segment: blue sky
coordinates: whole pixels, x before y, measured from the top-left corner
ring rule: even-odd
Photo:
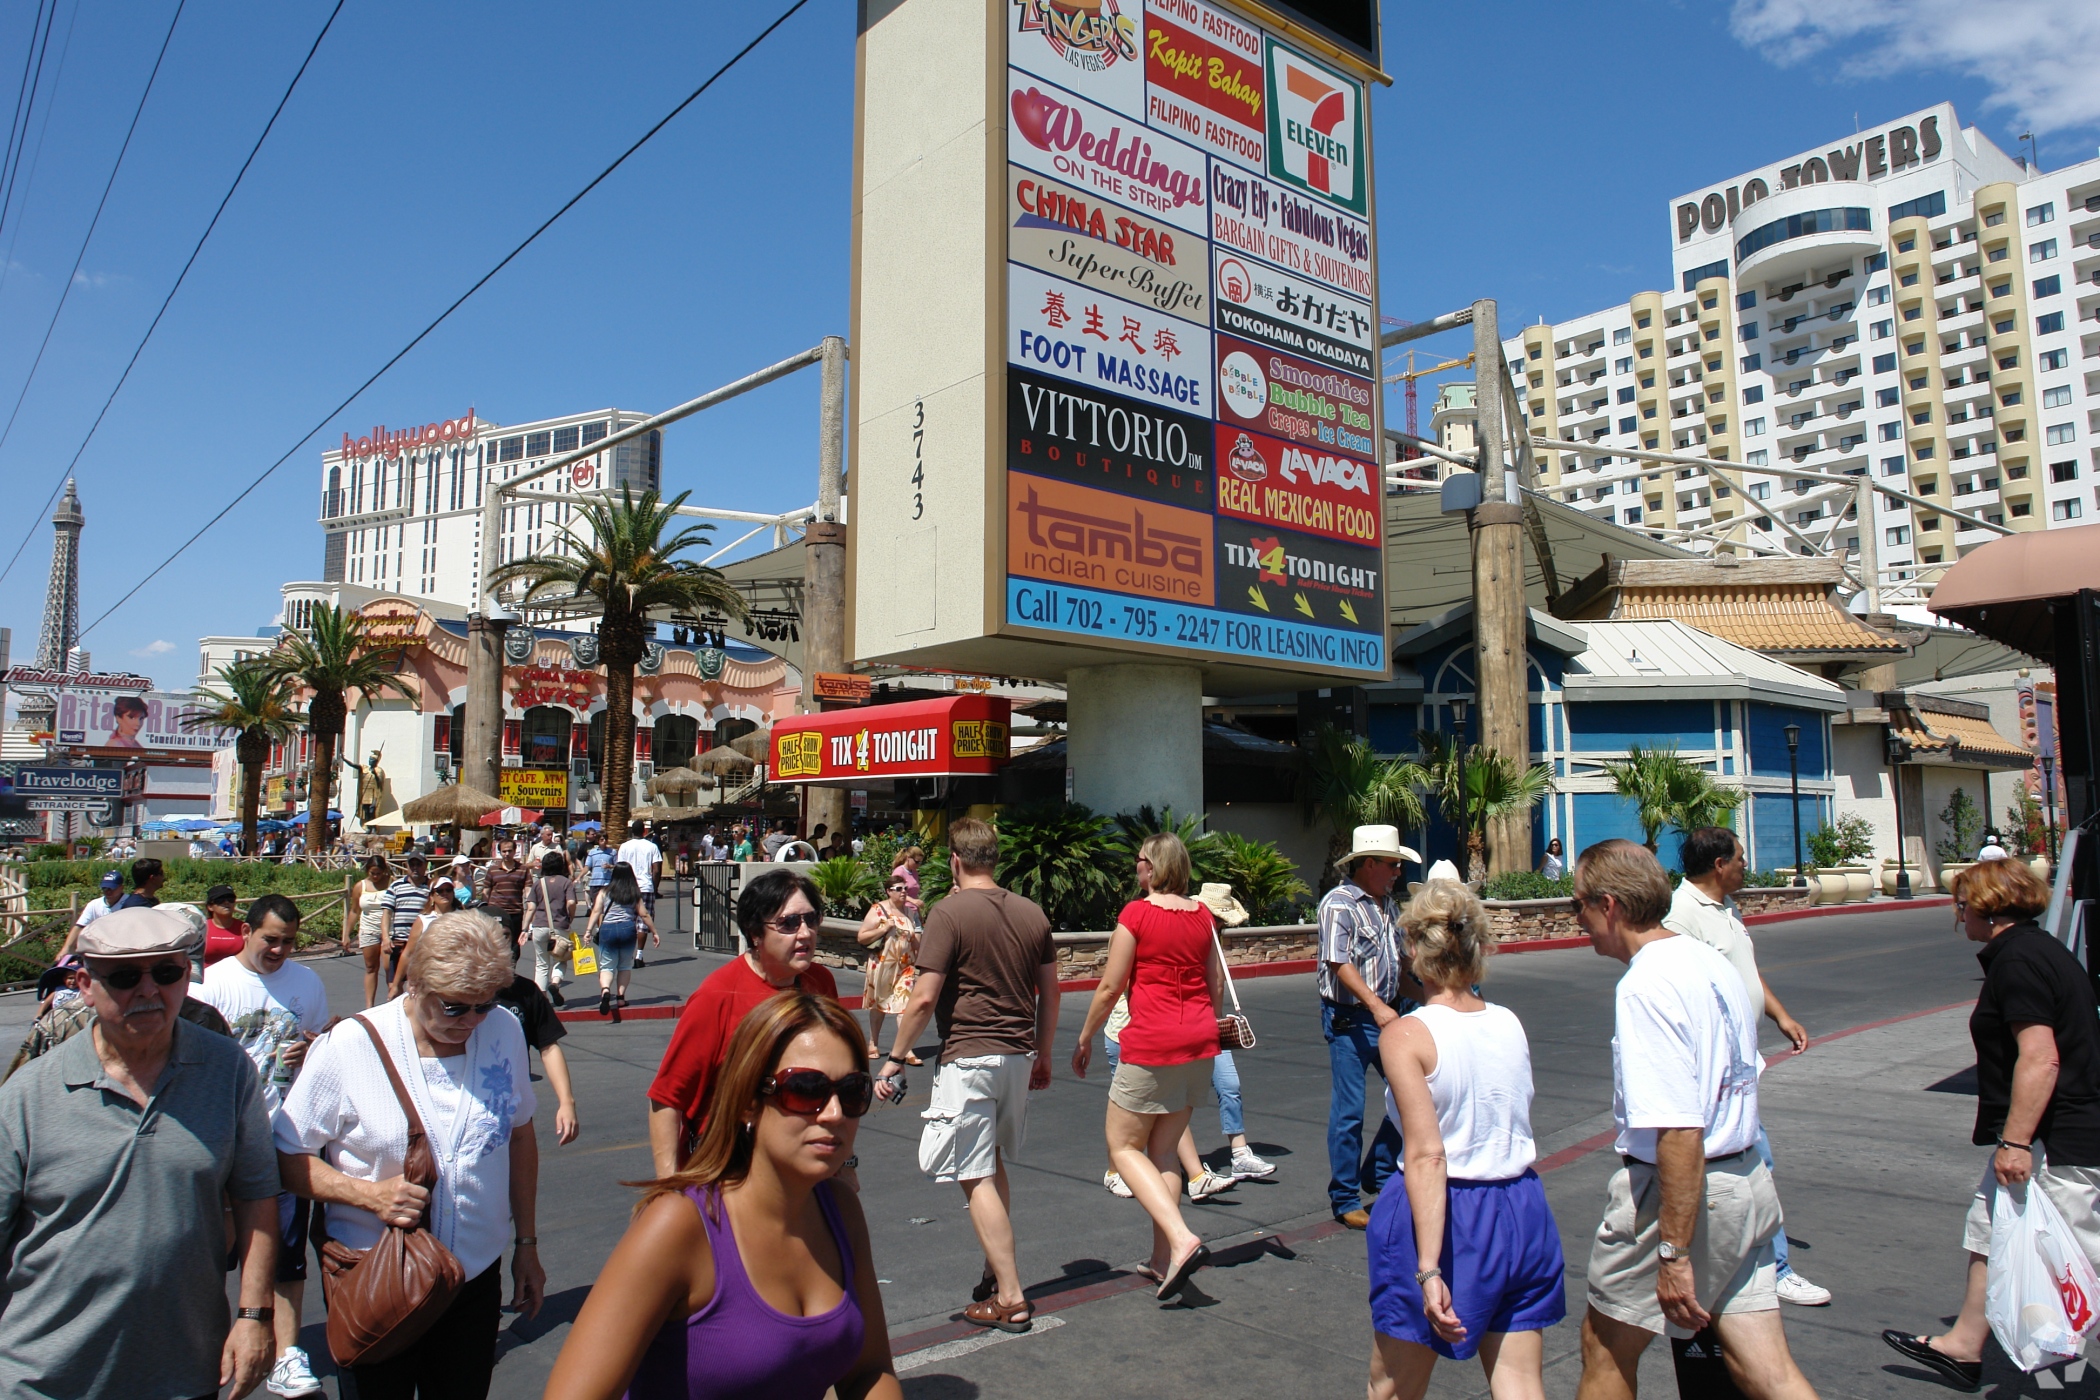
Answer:
[[[82,611],[91,620],[777,11],[718,5],[417,5],[351,0],[77,471],[86,514]],[[2049,168],[2092,156],[2099,122],[2100,7],[2049,0],[1695,4],[1387,5],[1385,50],[1398,82],[1373,98],[1384,315],[1415,320],[1491,294],[1506,326],[1589,311],[1667,279],[1670,195],[1946,97],[2009,151],[2032,121]],[[854,8],[844,0],[815,0],[320,435],[168,572],[88,636],[98,666],[191,684],[197,636],[267,626],[283,580],[319,575],[318,466],[322,444],[381,422],[403,427],[476,411],[503,423],[609,405],[652,412],[810,345],[847,324]],[[189,5],[50,348],[0,454],[2,563],[39,509],[330,7],[321,0]],[[0,423],[23,384],[175,2],[61,0],[17,203],[0,234]],[[666,484],[724,508],[785,510],[814,496],[816,378],[804,374],[674,429],[666,438]],[[0,589],[0,618],[26,660],[40,622],[50,531],[41,523]],[[0,109],[11,108],[35,0],[0,0]]]

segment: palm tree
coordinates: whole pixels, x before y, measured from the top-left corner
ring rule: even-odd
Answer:
[[[749,614],[744,599],[718,570],[679,555],[710,542],[711,526],[692,525],[664,537],[689,492],[663,503],[653,489],[637,497],[624,487],[617,502],[607,497],[582,501],[551,553],[517,559],[492,571],[490,581],[495,588],[522,581],[526,586],[520,601],[526,607],[545,596],[594,600],[600,604],[599,655],[607,675],[607,713],[602,781],[604,820],[609,834],[624,832],[628,818],[634,738],[633,683],[635,668],[646,655],[650,614],[720,612],[741,620]]]
[[[1551,770],[1543,764],[1526,766],[1492,748],[1476,745],[1466,751],[1461,765],[1457,744],[1450,736],[1425,731],[1417,737],[1423,753],[1421,765],[1442,817],[1463,832],[1468,881],[1479,881],[1485,876],[1489,824],[1531,808],[1553,790]]]
[[[355,689],[366,702],[390,691],[412,701],[416,696],[396,675],[393,653],[373,647],[366,637],[366,620],[350,609],[319,603],[304,631],[286,628],[276,650],[259,662],[266,674],[309,692],[306,722],[314,737],[314,757],[310,776],[307,833],[308,851],[317,854],[327,850],[327,816],[339,749],[349,711],[347,693]]]
[[[303,722],[290,681],[273,674],[261,659],[250,657],[216,669],[220,691],[198,686],[191,696],[202,708],[184,719],[185,728],[198,729],[229,729],[237,731],[236,758],[242,773],[241,814],[244,854],[252,858],[257,850],[257,824],[263,774],[273,743],[287,741]]]
[[[1367,740],[1328,726],[1316,730],[1302,756],[1304,764],[1298,790],[1306,822],[1324,818],[1331,828],[1328,859],[1322,873],[1321,888],[1331,886],[1335,862],[1350,849],[1347,843],[1355,827],[1366,825],[1392,825],[1404,831],[1421,825],[1426,816],[1420,789],[1428,785],[1428,774],[1413,760],[1379,758]]]
[[[1657,848],[1659,835],[1666,826],[1688,831],[1700,826],[1723,825],[1745,796],[1742,790],[1717,786],[1708,770],[1680,756],[1674,742],[1656,746],[1629,745],[1626,759],[1605,763],[1604,770],[1613,780],[1616,793],[1635,803],[1646,847],[1652,854]]]

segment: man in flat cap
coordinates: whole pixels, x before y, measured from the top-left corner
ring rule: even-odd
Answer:
[[[246,1395],[268,1374],[274,1353],[271,1309],[280,1185],[262,1087],[241,1045],[181,1020],[196,932],[188,922],[148,906],[113,911],[81,931],[78,947],[95,1022],[0,1086],[0,1394],[192,1400],[231,1384],[233,1397]],[[222,1203],[231,1198],[241,1270],[238,1317],[229,1324],[225,1296]]]

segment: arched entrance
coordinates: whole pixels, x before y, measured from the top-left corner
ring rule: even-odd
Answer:
[[[714,746],[718,747],[729,744],[736,739],[756,731],[759,727],[754,721],[737,718],[728,718],[720,721],[714,726]]]

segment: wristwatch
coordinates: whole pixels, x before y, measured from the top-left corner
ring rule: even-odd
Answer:
[[[1662,1263],[1689,1261],[1690,1252],[1688,1247],[1681,1247],[1666,1241],[1660,1241],[1658,1247],[1658,1257]]]
[[[271,1325],[274,1319],[274,1306],[263,1307],[242,1307],[237,1310],[237,1320],[250,1320],[259,1322],[267,1326]]]

